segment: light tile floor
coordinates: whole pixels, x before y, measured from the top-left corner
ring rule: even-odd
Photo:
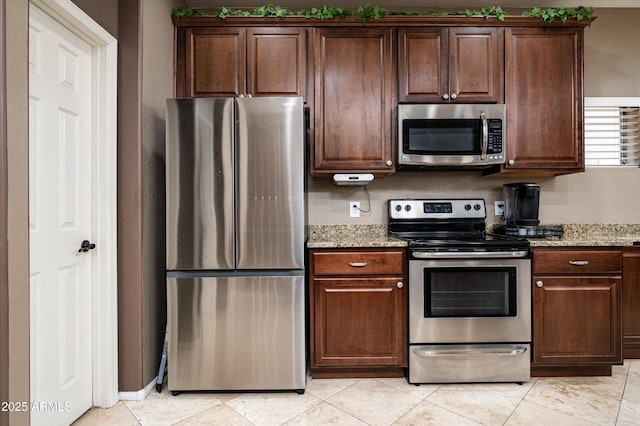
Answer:
[[[414,386],[401,379],[309,379],[305,394],[287,393],[186,393],[173,397],[165,388],[162,393],[153,392],[143,401],[121,401],[109,409],[92,408],[75,425],[368,425],[617,425],[640,425],[640,360],[627,360],[623,366],[614,366],[612,377],[534,378],[526,384],[451,384]]]

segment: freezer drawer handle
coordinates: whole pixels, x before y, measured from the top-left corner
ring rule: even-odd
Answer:
[[[585,260],[573,260],[568,262],[570,265],[577,266],[587,266],[589,263],[589,261]]]
[[[522,346],[510,348],[499,348],[473,349],[465,350],[461,349],[439,350],[435,351],[417,348],[413,350],[416,355],[423,357],[456,356],[481,355],[498,355],[515,356],[523,354],[527,351],[527,347]]]
[[[349,265],[352,267],[364,267],[368,265],[368,263],[366,262],[349,262]]]

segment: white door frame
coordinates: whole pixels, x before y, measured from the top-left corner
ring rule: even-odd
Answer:
[[[117,214],[116,206],[117,172],[116,164],[117,152],[117,40],[70,0],[29,0],[76,35],[92,46],[92,109],[93,121],[92,137],[93,149],[92,168],[94,175],[92,187],[92,235],[99,247],[92,255],[92,293],[93,375],[93,406],[111,407],[119,400],[118,391],[117,278],[117,251],[116,236]]]

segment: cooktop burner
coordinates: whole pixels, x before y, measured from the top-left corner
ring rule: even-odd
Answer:
[[[410,252],[420,251],[427,252],[528,252],[530,246],[528,240],[514,236],[492,234],[486,232],[486,213],[484,199],[399,199],[389,201],[389,235],[407,240]]]

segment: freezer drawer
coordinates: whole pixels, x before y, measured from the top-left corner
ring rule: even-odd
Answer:
[[[409,382],[414,384],[425,383],[459,383],[482,382],[528,382],[530,378],[530,344],[489,344],[485,345],[409,345]]]
[[[167,278],[168,300],[168,386],[170,391],[206,390],[304,390],[306,377],[304,295],[304,274],[296,276],[272,276],[173,277]]]

